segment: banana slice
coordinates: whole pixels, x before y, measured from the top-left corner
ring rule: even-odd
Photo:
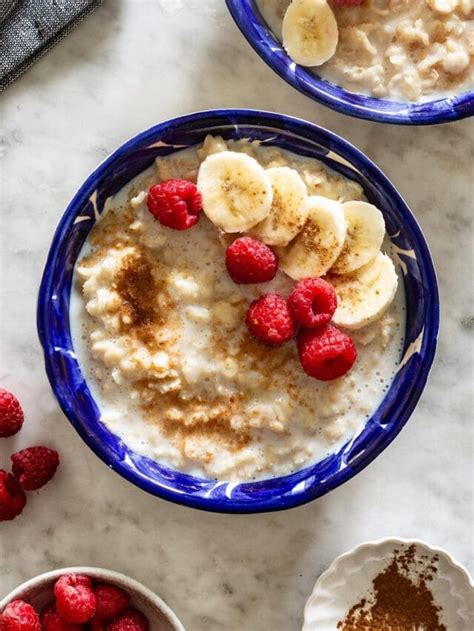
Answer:
[[[330,271],[337,274],[345,274],[355,271],[369,262],[379,253],[385,234],[385,222],[381,211],[373,205],[362,201],[352,201],[342,204],[347,226],[347,234],[342,252]]]
[[[280,260],[280,268],[292,278],[298,280],[309,277],[319,277],[325,274],[332,266],[340,254],[342,250],[346,235],[346,226],[342,204],[334,200],[319,196],[310,196],[308,200],[308,218],[302,230],[290,244],[284,250],[277,250]]]
[[[201,165],[198,173],[197,184],[202,196],[204,212],[213,223],[226,232],[230,233],[247,231],[268,216],[271,208],[273,193],[270,179],[261,165],[253,158],[243,153],[228,151],[223,151],[207,157]]]
[[[305,66],[318,66],[329,60],[335,53],[338,42],[338,31],[337,22],[333,12],[326,0],[293,0],[285,14],[282,27],[283,44],[292,60],[298,64]]]
[[[296,170],[286,167],[275,167],[266,170],[266,174],[270,179],[273,191],[273,200],[269,216],[251,230],[251,235],[269,245],[276,246],[285,246],[302,230],[308,215],[308,198],[306,185]]]
[[[333,318],[333,323],[349,330],[355,330],[363,327],[373,322],[382,316],[394,300],[398,284],[398,279],[393,262],[386,254],[379,252],[375,259],[351,274],[342,276],[338,275],[328,275],[327,279],[334,287],[338,300],[338,306]]]

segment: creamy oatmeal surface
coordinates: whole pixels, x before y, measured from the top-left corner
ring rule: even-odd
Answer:
[[[146,190],[155,183],[175,176],[195,180],[199,165],[208,153],[227,148],[222,139],[207,138],[202,148],[183,151],[156,161],[156,166],[139,176],[113,198],[89,236],[77,264],[74,290],[71,301],[71,325],[76,353],[101,412],[101,420],[131,448],[169,466],[194,475],[237,481],[286,474],[325,456],[358,432],[384,395],[399,362],[404,332],[404,305],[403,282],[389,311],[378,322],[353,333],[360,356],[349,374],[328,384],[311,378],[302,371],[294,343],[273,349],[251,338],[244,323],[248,303],[269,290],[288,295],[295,282],[280,271],[272,282],[256,285],[235,285],[227,274],[224,262],[225,248],[233,237],[219,233],[204,214],[192,229],[180,232],[162,226],[146,209]],[[254,155],[264,167],[287,165],[299,170],[310,193],[345,201],[364,198],[359,185],[327,169],[318,161],[299,158],[276,149],[243,142],[228,142],[227,147]]]
[[[339,36],[336,52],[331,59],[314,70],[321,77],[348,90],[391,100],[412,101],[431,100],[465,92],[474,88],[474,0],[364,0],[361,6],[337,7],[330,3],[337,21]],[[270,27],[281,40],[282,21],[290,0],[257,0],[257,4]]]

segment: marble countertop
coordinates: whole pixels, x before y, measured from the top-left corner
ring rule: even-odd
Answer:
[[[471,525],[473,521],[472,457],[473,449],[472,347],[474,320],[472,309],[472,205],[473,121],[428,128],[402,128],[379,125],[348,118],[313,103],[284,83],[258,58],[235,27],[222,0],[109,0],[2,95],[0,148],[1,254],[0,385],[17,392],[28,416],[23,432],[0,443],[0,467],[7,467],[10,452],[34,444],[48,443],[61,451],[62,465],[54,480],[40,492],[31,494],[22,517],[0,525],[0,597],[30,576],[59,566],[96,565],[124,572],[146,583],[172,606],[190,631],[297,631],[301,628],[303,607],[316,578],[336,556],[363,541],[391,535],[421,538],[447,548],[473,572]],[[350,482],[320,500],[285,513],[250,516],[225,516],[194,511],[150,497],[109,470],[84,444],[65,419],[49,390],[35,328],[35,303],[41,272],[52,234],[64,208],[85,177],[112,149],[137,132],[164,119],[199,109],[237,106],[273,110],[305,118],[343,135],[369,155],[392,179],[416,214],[430,244],[438,270],[443,308],[438,356],[422,400],[402,434],[375,462]]]

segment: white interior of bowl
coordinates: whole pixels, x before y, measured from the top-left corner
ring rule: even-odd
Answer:
[[[123,589],[131,596],[131,604],[144,613],[150,622],[150,631],[185,631],[184,627],[166,603],[149,589],[135,580],[114,571],[90,567],[73,567],[55,570],[38,576],[24,583],[7,595],[0,603],[0,613],[11,600],[20,599],[24,600],[31,604],[36,610],[40,611],[54,600],[53,589],[56,579],[65,574],[71,573],[84,574],[94,579],[109,582]]]

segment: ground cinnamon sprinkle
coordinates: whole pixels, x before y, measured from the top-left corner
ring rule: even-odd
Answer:
[[[342,631],[447,631],[445,625],[441,624],[439,618],[441,608],[434,603],[432,594],[428,586],[437,570],[435,564],[438,557],[417,559],[415,545],[411,545],[408,549],[402,552],[395,549],[393,559],[385,570],[376,576],[369,594],[349,610],[344,619],[336,627]]]
[[[121,330],[134,335],[149,347],[153,347],[155,340],[154,329],[164,322],[158,310],[158,296],[163,289],[155,279],[152,263],[144,253],[127,257],[114,280],[113,287],[117,292],[122,300],[121,313]]]
[[[177,394],[172,392],[164,393],[153,389],[153,382],[145,379],[134,383],[134,385],[142,395],[144,409],[152,421],[159,420],[161,428],[164,434],[175,438],[183,452],[185,447],[185,439],[196,437],[207,437],[216,442],[225,444],[228,449],[232,451],[240,450],[250,442],[250,436],[246,428],[238,429],[231,426],[231,416],[240,399],[240,395],[233,395],[228,398],[206,400],[201,397],[196,397],[190,400],[184,400]]]

